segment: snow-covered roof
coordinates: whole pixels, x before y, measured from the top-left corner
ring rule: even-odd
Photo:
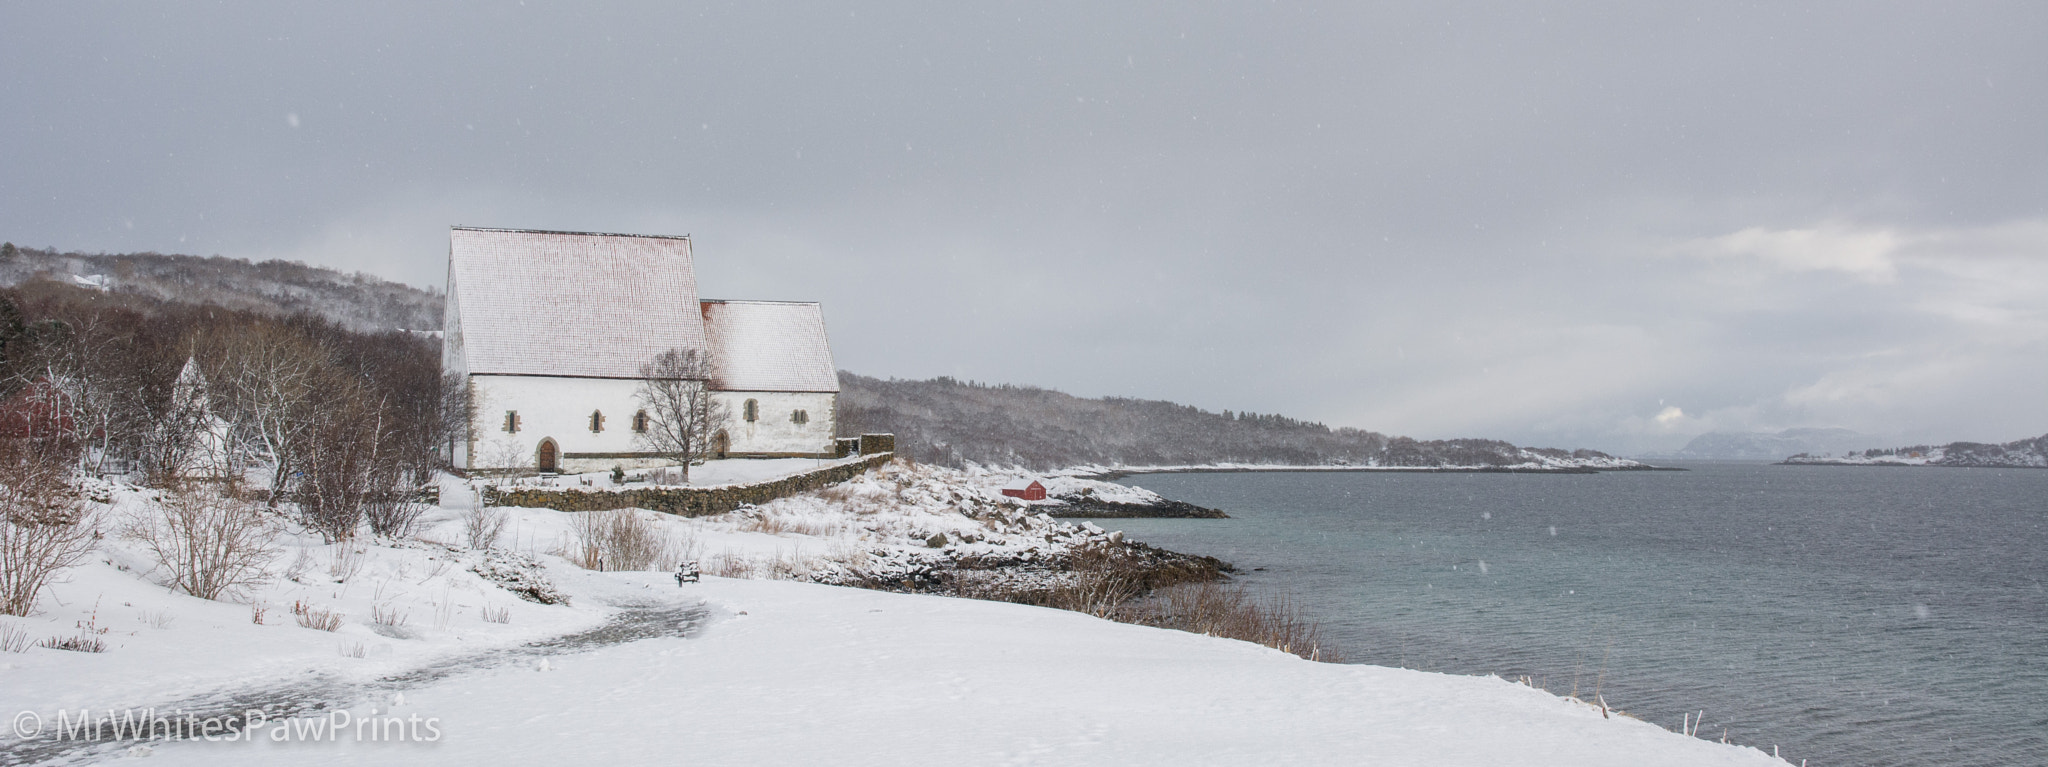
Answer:
[[[707,300],[702,302],[702,317],[713,364],[712,388],[728,391],[834,392],[840,390],[819,303]]]
[[[1003,490],[1013,490],[1020,491],[1029,489],[1032,485],[1039,484],[1037,481],[1027,478],[1022,478],[1004,484],[1001,488]]]
[[[625,378],[637,378],[641,366],[666,349],[705,347],[703,314],[685,309],[698,303],[689,238],[674,237],[454,227],[451,231],[449,289],[451,308],[448,329],[460,334],[450,342],[463,351],[466,373]]]

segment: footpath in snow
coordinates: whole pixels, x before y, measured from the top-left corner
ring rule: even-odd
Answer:
[[[704,555],[785,565],[729,568],[761,579],[717,577],[681,586],[668,573],[584,571],[557,555],[574,532],[570,513],[513,509],[505,551],[493,555],[423,541],[338,546],[294,538],[278,554],[277,579],[230,602],[212,602],[165,590],[126,544],[110,538],[101,555],[69,571],[30,618],[0,618],[38,638],[95,625],[108,650],[97,654],[39,648],[0,653],[0,710],[44,728],[34,740],[0,735],[0,762],[150,756],[155,764],[557,763],[696,764],[1110,764],[1783,765],[1763,752],[1687,737],[1505,680],[1312,662],[1250,643],[1117,623],[1050,608],[770,579],[807,577],[805,552],[823,551],[816,568],[900,558],[917,549],[991,551],[1032,541],[1047,551],[1105,535],[1041,518],[966,515],[948,508],[978,506],[979,478],[922,468],[717,518],[657,520]],[[150,708],[157,717],[258,709],[270,720],[234,742],[129,740],[82,745],[55,741],[59,711]],[[444,492],[450,504],[430,518],[420,538],[458,542],[465,492]],[[537,604],[504,588],[526,578],[546,581],[559,603]],[[340,615],[334,632],[304,626],[292,614],[297,604]],[[146,494],[121,489],[105,512],[146,511]]]

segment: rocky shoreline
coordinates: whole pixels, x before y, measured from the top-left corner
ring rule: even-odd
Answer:
[[[1061,498],[1057,504],[1036,505],[1035,510],[1055,518],[1161,518],[1224,519],[1230,517],[1224,511],[1169,499],[1150,504],[1115,502],[1089,498]]]

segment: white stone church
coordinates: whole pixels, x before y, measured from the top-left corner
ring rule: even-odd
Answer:
[[[444,369],[469,382],[474,415],[466,437],[455,440],[453,464],[472,470],[524,469],[567,472],[646,467],[666,462],[644,451],[634,438],[645,422],[636,396],[642,365],[671,348],[706,350],[713,370],[708,386],[730,417],[711,442],[717,457],[832,457],[838,382],[819,303],[699,299],[689,238],[683,237],[469,228],[452,228],[444,332]]]

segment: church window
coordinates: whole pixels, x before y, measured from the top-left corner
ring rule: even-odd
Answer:
[[[799,425],[807,424],[809,419],[807,411],[803,409],[797,409],[792,412],[791,417],[791,421]]]
[[[744,402],[743,413],[744,420],[748,422],[755,422],[759,420],[759,405],[757,400],[753,399],[749,399]]]
[[[641,410],[636,412],[633,419],[633,431],[639,433],[644,433],[648,431],[649,417],[645,410]]]
[[[589,426],[590,431],[594,433],[603,431],[604,417],[601,411],[594,410],[590,415]]]
[[[515,433],[519,431],[520,427],[520,418],[517,410],[507,410],[505,416],[503,430],[508,433]]]

